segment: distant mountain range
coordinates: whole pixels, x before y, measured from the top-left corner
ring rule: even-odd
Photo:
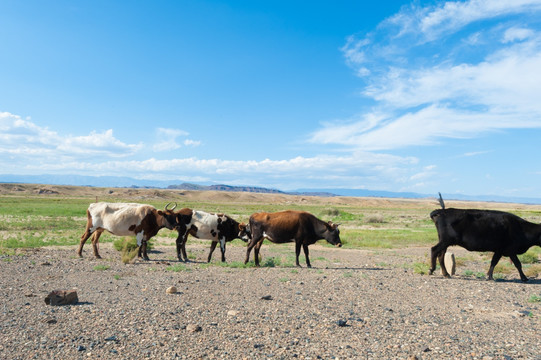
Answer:
[[[102,187],[118,187],[176,189],[205,191],[206,190],[240,192],[268,193],[313,196],[341,196],[364,197],[409,198],[414,199],[436,197],[438,194],[425,194],[410,192],[397,192],[357,189],[300,189],[288,192],[264,187],[220,185],[211,184],[207,185],[195,184],[171,180],[167,181],[153,180],[142,180],[126,177],[104,176],[58,175],[9,175],[0,175],[0,183],[24,183]],[[516,203],[531,204],[541,204],[541,198],[511,197],[492,195],[475,195],[447,194],[443,193],[444,200],[455,200]]]

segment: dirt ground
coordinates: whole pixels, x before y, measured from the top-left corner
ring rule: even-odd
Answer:
[[[459,248],[451,248],[454,254],[469,259],[457,269],[457,275],[450,279],[437,275],[422,275],[413,270],[416,262],[426,262],[430,248],[411,248],[395,250],[357,250],[325,247],[318,244],[309,247],[313,269],[280,266],[255,268],[222,267],[218,262],[219,250],[210,266],[206,264],[207,244],[187,243],[196,259],[184,266],[176,261],[173,246],[159,246],[150,255],[152,261],[122,265],[119,253],[109,244],[102,244],[100,250],[104,259],[95,260],[87,243],[82,260],[76,256],[74,247],[44,248],[0,256],[0,298],[2,302],[0,320],[0,359],[129,359],[140,358],[163,359],[512,359],[541,359],[541,302],[531,302],[532,297],[541,296],[541,279],[535,278],[526,283],[519,282],[518,273],[510,273],[505,279],[490,281],[464,275],[464,270],[487,273],[488,262],[481,257]],[[58,289],[77,289],[78,304],[54,307],[45,304],[44,299],[49,292]],[[294,254],[292,244],[270,245],[265,242],[260,252],[263,260],[282,254]],[[239,246],[228,246],[227,263],[243,261],[246,248]],[[165,292],[172,285],[179,290],[174,295]]]

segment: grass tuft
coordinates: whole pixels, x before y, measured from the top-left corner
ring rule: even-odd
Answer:
[[[421,262],[415,262],[413,265],[413,269],[414,273],[422,275],[427,275],[429,272],[429,265],[425,263]]]

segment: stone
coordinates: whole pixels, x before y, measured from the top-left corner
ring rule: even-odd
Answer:
[[[197,332],[202,331],[202,330],[201,326],[193,324],[190,324],[186,326],[186,330],[192,332]]]
[[[52,306],[69,305],[78,303],[78,298],[76,290],[55,290],[49,293],[45,299],[45,303]]]
[[[168,294],[176,294],[178,290],[177,289],[175,286],[172,286],[168,288],[167,287],[166,292]]]
[[[49,324],[56,324],[57,322],[58,321],[54,318],[49,317],[45,319],[44,318],[43,322]]]
[[[238,315],[238,311],[234,310],[229,310],[227,313],[228,316],[236,316]]]
[[[454,253],[450,252],[446,252],[444,259],[444,263],[448,273],[451,275],[455,275],[456,271],[456,263]]]

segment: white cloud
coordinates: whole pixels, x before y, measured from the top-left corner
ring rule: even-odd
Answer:
[[[470,138],[489,131],[522,128],[541,128],[541,102],[537,101],[541,89],[541,32],[538,16],[541,9],[541,1],[488,1],[472,0],[463,2],[442,2],[432,7],[405,7],[396,15],[382,22],[375,31],[360,39],[350,37],[342,50],[346,61],[358,73],[371,74],[361,95],[376,100],[376,105],[356,120],[327,123],[310,137],[312,142],[341,145],[371,151],[395,149],[411,146],[436,144],[444,138]],[[484,27],[475,26],[475,31],[463,30],[471,23],[488,24]],[[515,22],[511,17],[522,14],[528,15]]]
[[[126,144],[115,138],[111,129],[107,130],[102,133],[94,131],[85,136],[67,136],[37,125],[28,119],[24,120],[19,116],[3,111],[0,115],[0,154],[16,155],[22,157],[30,156],[35,157],[52,157],[57,162],[59,157],[65,158],[105,157],[125,157],[133,154],[141,148],[141,144]]]
[[[513,27],[506,30],[503,37],[502,42],[504,43],[508,43],[518,41],[523,41],[527,39],[532,37],[534,35],[534,31],[530,29]]]
[[[365,186],[381,189],[390,189],[394,181],[405,182],[418,161],[415,157],[405,157],[361,151],[355,151],[348,155],[342,156],[335,155],[301,156],[285,159],[242,160],[183,158],[161,159],[140,157],[145,155],[145,144],[125,144],[114,137],[112,129],[102,132],[92,132],[88,135],[76,136],[66,136],[39,126],[28,120],[22,120],[19,116],[8,113],[0,113],[1,140],[0,153],[0,161],[1,173],[30,174],[42,174],[46,173],[91,175],[96,176],[132,176],[137,178],[160,179],[175,179],[226,182],[232,184],[249,184],[289,189],[309,186],[326,188],[336,186],[358,187]],[[156,134],[169,141],[190,135],[182,130],[156,128]],[[356,130],[365,130],[378,123],[377,117],[360,126],[356,126]],[[184,139],[183,146],[197,146],[199,142],[189,139]]]
[[[190,134],[187,132],[182,130],[165,128],[158,128],[156,131],[157,141],[152,148],[156,152],[171,151],[180,148],[182,145],[176,141],[178,137],[186,137]],[[189,139],[185,139],[182,143],[185,146],[198,146],[202,142]]]

